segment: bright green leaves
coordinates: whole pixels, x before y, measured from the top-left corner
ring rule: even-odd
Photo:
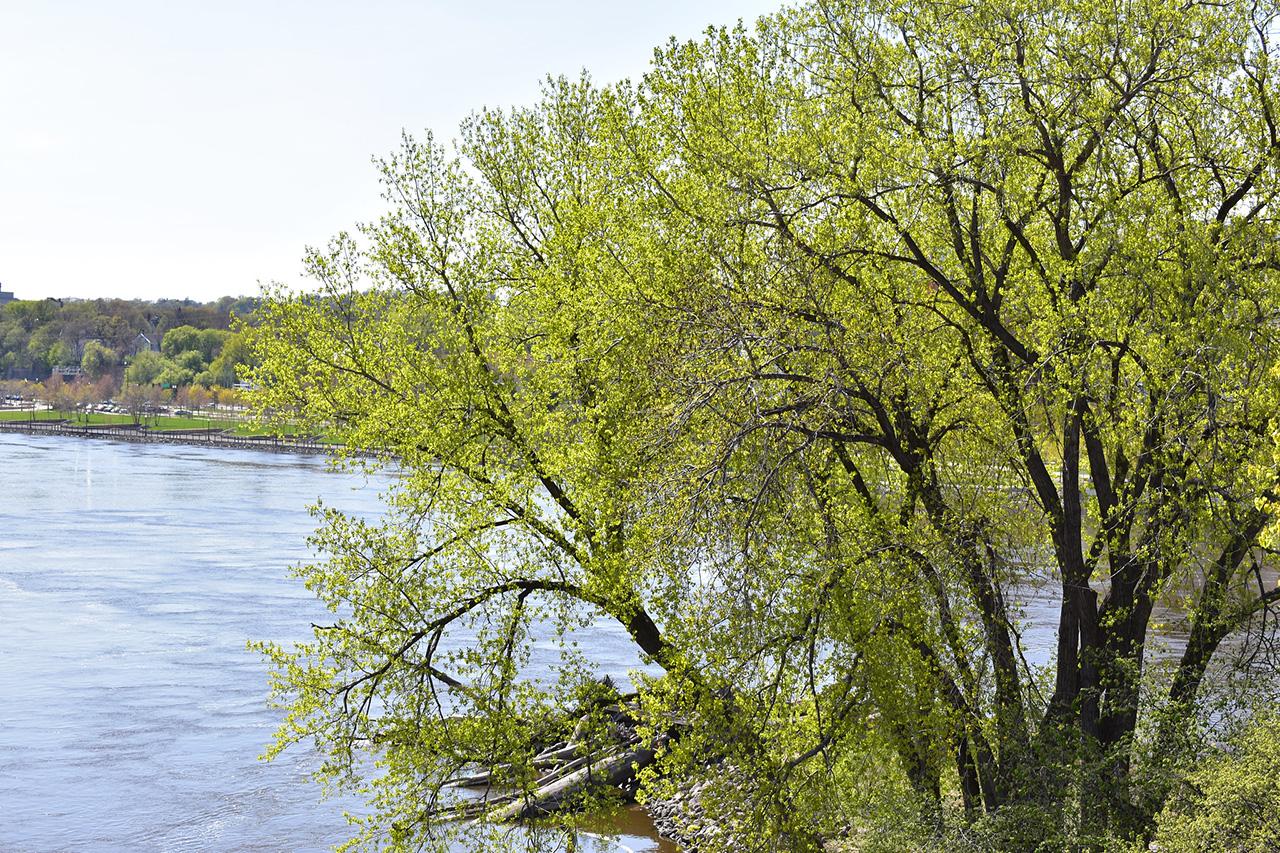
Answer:
[[[645,614],[648,582],[629,542],[643,523],[638,474],[656,445],[646,443],[653,376],[639,369],[659,343],[634,306],[635,286],[611,258],[623,235],[599,210],[613,192],[600,152],[602,94],[586,83],[549,83],[546,102],[537,110],[479,116],[469,127],[458,159],[431,143],[405,139],[401,150],[381,164],[390,212],[355,236],[342,235],[307,258],[316,293],[273,294],[256,334],[260,410],[340,437],[348,462],[365,465],[363,453],[395,465],[401,474],[388,496],[388,516],[376,524],[322,510],[315,546],[325,559],[299,571],[337,616],[294,652],[271,648],[277,698],[291,708],[280,743],[311,736],[327,757],[326,772],[363,786],[376,812],[364,830],[371,843],[386,826],[394,849],[467,831],[451,779],[485,768],[503,790],[532,789],[532,755],[571,734],[560,729],[601,669],[590,651],[575,648],[575,631],[604,615],[644,653],[660,654],[659,630]]]
[[[1275,848],[1280,842],[1280,753],[1277,747],[1277,723],[1273,710],[1245,727],[1227,746],[1214,749],[1192,771],[1185,787],[1179,791],[1159,817],[1156,841],[1161,849],[1177,853],[1208,850],[1264,851]]]
[[[1200,589],[1191,615],[1210,657],[1224,627],[1264,604],[1244,582],[1274,482],[1278,311],[1274,253],[1275,123],[1267,9],[1224,5],[989,2],[966,7],[925,1],[816,4],[661,50],[638,85],[549,80],[537,105],[473,116],[456,151],[409,138],[381,166],[389,209],[383,218],[308,255],[315,294],[273,294],[254,337],[261,406],[278,418],[338,434],[352,463],[367,455],[399,466],[388,517],[375,525],[325,512],[315,545],[329,556],[301,572],[338,620],[294,653],[273,649],[277,695],[292,709],[284,740],[315,735],[336,774],[364,775],[360,755],[378,756],[369,791],[397,846],[432,836],[453,774],[498,765],[506,785],[529,787],[531,754],[564,736],[563,703],[591,706],[598,667],[573,630],[602,617],[657,666],[638,678],[641,729],[655,739],[682,732],[643,784],[698,775],[719,760],[742,780],[713,795],[751,839],[810,843],[875,798],[812,792],[866,784],[865,754],[894,755],[930,832],[943,833],[943,790],[959,788],[968,816],[1043,796],[1058,803],[1092,789],[1079,756],[1054,753],[1056,731],[1087,755],[1120,755],[1112,777],[1128,773],[1151,610],[1171,588]],[[1063,595],[1053,684],[1024,661],[1017,606],[1029,583],[1048,583]],[[1197,683],[1205,655],[1180,664],[1182,683]]]

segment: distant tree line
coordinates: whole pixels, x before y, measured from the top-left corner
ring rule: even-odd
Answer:
[[[210,303],[170,299],[155,301],[108,299],[78,300],[16,300],[0,307],[0,378],[44,381],[56,371],[73,374],[77,367],[95,381],[109,375],[126,382],[178,386],[192,384],[229,386],[235,383],[235,366],[243,350],[231,328],[235,318],[247,319],[258,306],[256,297],[225,297]]]
[[[231,387],[237,382],[236,368],[248,361],[249,353],[241,334],[217,328],[199,329],[187,324],[169,330],[161,340],[159,350],[142,350],[132,357],[124,371],[123,378],[126,384],[155,385],[175,389],[186,386]],[[95,350],[87,350],[81,365],[83,372],[93,378],[95,374],[90,354]]]

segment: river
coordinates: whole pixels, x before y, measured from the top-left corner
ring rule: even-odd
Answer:
[[[281,713],[266,706],[266,665],[245,647],[248,639],[301,640],[326,613],[288,569],[308,556],[306,539],[315,524],[305,508],[317,500],[353,514],[376,515],[385,480],[329,471],[321,460],[281,454],[0,433],[0,851],[325,851],[350,836],[342,811],[360,811],[358,801],[320,798],[308,775],[314,757],[295,747],[270,764],[257,759],[270,740]],[[617,841],[585,844],[578,849],[664,851],[643,814],[632,811],[615,826]]]
[[[0,851],[325,851],[350,836],[342,810],[360,811],[359,801],[321,799],[308,777],[314,756],[295,747],[271,764],[256,759],[268,744],[281,713],[266,706],[266,665],[245,647],[249,638],[286,642],[307,638],[310,623],[328,615],[288,569],[309,556],[306,541],[315,524],[305,508],[321,497],[328,506],[369,517],[380,513],[379,493],[390,481],[331,471],[317,458],[259,452],[0,433]],[[1012,590],[1014,605],[1028,619],[1022,638],[1029,664],[1040,667],[1051,660],[1058,609],[1057,586],[1046,579]],[[583,842],[579,850],[672,851],[640,811],[632,809],[611,826],[617,840]],[[637,659],[616,626],[606,620],[589,629],[593,657],[619,679]],[[1178,654],[1187,639],[1181,614],[1157,607],[1156,621],[1165,626],[1147,652],[1158,662]],[[536,641],[534,659],[553,656],[552,643]]]

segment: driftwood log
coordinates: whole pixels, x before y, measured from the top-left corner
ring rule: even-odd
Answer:
[[[556,774],[539,780],[539,787],[530,794],[491,811],[484,818],[499,822],[537,817],[554,812],[572,802],[575,795],[593,786],[621,788],[634,779],[636,772],[654,761],[654,751],[644,748],[633,748],[592,759],[583,758],[568,765]]]
[[[476,799],[453,804],[436,815],[448,820],[507,822],[538,818],[575,805],[588,790],[617,789],[629,798],[638,785],[637,773],[654,762],[656,754],[670,737],[666,734],[653,743],[642,743],[634,728],[636,708],[623,701],[580,716],[568,739],[550,745],[531,758],[531,766],[540,774],[529,789],[513,792],[503,790],[504,778],[514,768],[508,763],[456,777],[447,784],[451,787],[483,791]],[[603,737],[597,726],[592,736],[592,721],[599,723],[602,717],[607,723]]]

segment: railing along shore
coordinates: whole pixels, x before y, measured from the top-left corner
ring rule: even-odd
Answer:
[[[282,437],[271,435],[254,436],[240,435],[218,427],[164,430],[133,424],[79,424],[65,420],[15,420],[0,422],[0,431],[32,434],[100,438],[137,442],[179,444],[313,454],[325,454],[334,449],[333,445],[322,443],[316,436]]]

